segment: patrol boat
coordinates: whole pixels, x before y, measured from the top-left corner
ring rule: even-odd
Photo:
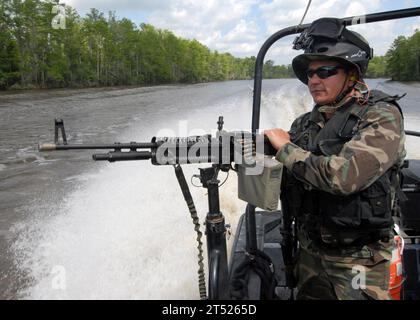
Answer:
[[[62,119],[55,119],[55,143],[38,145],[40,151],[87,149],[113,149],[109,153],[92,155],[95,161],[110,161],[151,160],[154,165],[173,165],[184,197],[186,201],[194,223],[198,241],[199,287],[200,298],[213,300],[222,299],[294,299],[296,290],[292,272],[293,259],[298,249],[298,244],[295,238],[295,224],[283,206],[282,211],[277,210],[279,197],[280,185],[281,167],[271,158],[275,152],[265,137],[257,134],[259,127],[263,64],[264,58],[269,48],[277,41],[286,36],[301,33],[308,28],[310,24],[301,24],[280,30],[267,39],[259,51],[255,65],[255,71],[252,122],[251,132],[227,132],[223,130],[223,117],[219,117],[217,137],[206,136],[182,138],[153,138],[149,143],[117,143],[106,145],[68,145]],[[393,299],[420,299],[420,220],[418,199],[420,198],[420,160],[407,160],[402,171],[402,190],[408,199],[400,204],[401,210],[395,214],[395,239],[398,247],[394,252],[391,264],[390,293]],[[238,197],[248,203],[246,211],[239,220],[229,263],[227,258],[226,235],[227,231],[224,218],[219,205],[219,181],[216,177],[220,171],[228,171],[232,169],[238,173]],[[209,208],[205,222],[206,230],[208,274],[207,287],[205,279],[200,225],[192,197],[180,164],[197,163],[212,163],[211,167],[200,169],[199,177],[203,187],[207,189]],[[338,19],[344,26],[420,16],[420,7]],[[242,147],[241,157],[251,154],[252,162],[233,166],[234,159],[234,146],[238,145],[239,140]],[[186,156],[193,146],[199,151],[203,148],[208,151],[213,148],[224,151],[227,145],[228,153],[215,155],[197,153],[197,157],[193,158]],[[251,175],[245,174],[246,170],[252,170],[258,162],[263,165],[262,173]],[[406,131],[406,134],[420,137],[420,132]],[[260,162],[255,160],[254,153],[264,156]],[[244,141],[251,141],[249,145],[244,147]],[[165,146],[165,152],[160,152],[161,146]],[[62,142],[58,140],[61,131]]]

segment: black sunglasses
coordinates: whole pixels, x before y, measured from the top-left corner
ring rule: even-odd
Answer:
[[[325,79],[332,76],[337,74],[338,73],[338,69],[345,69],[344,67],[338,66],[323,66],[314,70],[312,69],[308,69],[306,72],[308,79],[312,78],[314,75],[315,73],[321,79]]]

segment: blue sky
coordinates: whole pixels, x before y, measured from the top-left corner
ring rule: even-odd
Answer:
[[[142,23],[150,23],[159,28],[171,30],[175,35],[190,39],[196,39],[210,48],[222,52],[229,52],[238,57],[256,56],[261,45],[271,34],[285,27],[298,24],[302,17],[308,1],[304,0],[157,0],[61,0],[61,2],[73,7],[83,16],[93,7],[103,12],[115,11],[118,18],[128,18],[138,25]],[[405,0],[401,1],[379,0],[360,1],[356,0],[313,0],[304,24],[324,16],[344,17],[420,6],[420,0]],[[371,24],[351,27],[368,39],[378,56],[384,54],[397,36],[401,35],[410,36],[416,28],[420,30],[420,17]],[[277,64],[289,64],[294,56],[300,53],[290,48],[294,37],[290,36],[273,46],[265,58],[274,60]]]

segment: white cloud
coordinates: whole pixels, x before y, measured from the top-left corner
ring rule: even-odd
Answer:
[[[344,17],[365,14],[377,10],[380,6],[380,0],[370,0],[368,3],[360,1],[346,0],[328,0],[324,1],[313,1],[305,18],[304,24],[322,17]],[[267,25],[267,29],[271,34],[287,26],[299,24],[305,11],[307,4],[307,0],[283,1],[285,0],[274,0],[269,3],[264,3],[260,5],[262,16]]]
[[[168,0],[166,6],[153,12],[150,17],[150,22],[159,26],[177,28],[184,33],[189,29],[190,33],[195,31],[190,28],[196,28],[200,31],[209,27],[213,30],[218,29],[222,29],[227,25],[234,24],[249,13],[250,8],[257,1],[253,0],[211,0],[203,1],[181,0]]]
[[[81,11],[89,10],[91,8],[95,8],[103,12],[114,11],[140,10],[144,11],[148,11],[160,9],[164,8],[167,4],[167,1],[163,0],[143,0],[139,1],[127,0],[117,0],[119,1],[111,0],[61,0],[60,2],[73,7]]]
[[[213,50],[227,51],[235,55],[241,56],[255,54],[257,38],[258,27],[255,21],[246,19],[250,13],[253,5],[257,3],[256,0],[213,0],[203,1],[181,0],[176,0],[172,1],[168,1],[168,8],[157,10],[150,15],[149,22],[159,28],[169,29],[179,36],[191,39],[194,38],[201,42]]]
[[[237,25],[231,30],[223,36],[219,37],[218,42],[213,42],[213,46],[217,48],[220,51],[226,51],[231,53],[236,56],[246,56],[255,55],[255,53],[258,49],[258,38],[257,33],[259,29],[257,25],[254,21],[248,21],[241,19]]]
[[[398,28],[397,27],[397,22],[392,20],[388,21],[379,22],[372,24],[366,24],[354,26],[349,27],[349,29],[360,33],[363,37],[367,39],[374,51],[374,56],[382,55],[386,53],[396,36],[393,36]]]
[[[291,64],[292,58],[297,55],[302,53],[292,49],[291,42],[282,41],[284,42],[279,42],[273,45],[268,52],[265,60],[269,59],[281,64],[285,64],[286,65]]]
[[[417,30],[419,30],[420,32],[420,18],[417,18],[415,22],[411,25],[406,28],[406,33],[409,37],[410,36]]]
[[[259,49],[265,40],[273,33],[288,26],[297,25],[300,21],[306,8],[308,0],[183,0],[61,0],[65,3],[74,7],[82,14],[93,6],[103,12],[116,11],[118,17],[129,16],[135,23],[144,22],[150,23],[159,28],[170,30],[178,36],[190,39],[196,39],[211,49],[221,52],[229,52],[238,57],[257,55]],[[305,24],[322,17],[345,17],[383,11],[390,7],[390,0],[371,0],[367,1],[353,0],[313,0],[304,22]],[[403,22],[389,21],[371,24],[354,26],[350,28],[360,33],[371,43],[375,50],[375,54],[384,54],[398,34],[411,35],[415,28],[420,28],[420,19],[411,18],[410,22]],[[289,64],[294,56],[300,53],[290,48],[294,37],[290,36],[276,44],[269,52],[267,58],[274,60],[278,63]],[[400,4],[401,7],[412,7],[418,4],[418,0],[406,0],[404,4]]]
[[[360,1],[348,0],[327,0],[325,1],[313,1],[304,22],[305,23],[324,17],[341,17],[360,16],[370,13],[380,11],[385,11],[380,7],[383,6],[381,0]],[[267,31],[271,34],[287,26],[298,24],[302,18],[307,4],[307,0],[296,0],[294,5],[290,1],[274,0],[272,2],[259,5],[266,24]],[[373,28],[371,24],[365,25],[356,25],[349,28],[360,33],[368,40],[375,50],[375,54],[384,54],[394,39],[393,35],[397,31],[394,29],[395,21],[387,21],[385,22],[375,23]],[[285,45],[279,46],[277,50],[280,54],[276,59],[273,53],[269,54],[277,63],[289,64],[294,57],[302,52],[287,50],[287,44],[291,46],[293,38],[289,38],[283,42],[289,41]]]

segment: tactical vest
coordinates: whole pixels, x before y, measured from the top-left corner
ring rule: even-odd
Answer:
[[[389,236],[389,230],[393,224],[391,202],[396,190],[399,186],[396,177],[399,173],[398,168],[392,167],[367,188],[361,191],[345,196],[337,195],[319,190],[308,190],[302,182],[295,181],[301,185],[301,204],[298,210],[298,222],[305,224],[308,235],[315,240],[322,238],[323,242],[332,243],[351,244],[363,239],[367,242],[378,240],[385,235]],[[324,127],[320,128],[318,124],[311,120],[311,113],[307,113],[303,117],[300,128],[295,132],[291,132],[291,138],[292,142],[316,155],[330,156],[339,154],[344,144],[353,138],[358,132],[360,121],[370,105],[386,102],[396,105],[402,114],[401,108],[396,101],[399,97],[392,97],[378,90],[372,90],[367,106],[361,106],[353,99],[336,111],[332,120],[326,122]]]

